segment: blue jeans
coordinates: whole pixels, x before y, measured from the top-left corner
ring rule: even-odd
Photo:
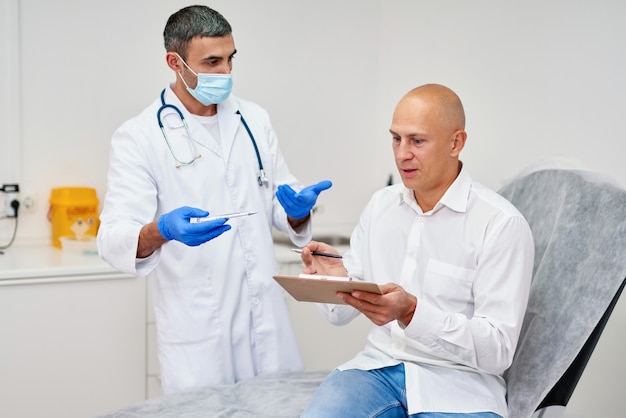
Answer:
[[[502,418],[498,415],[490,412],[468,413],[453,413],[427,412],[408,415],[405,386],[404,365],[400,364],[395,366],[366,371],[353,369],[343,371],[335,370],[325,379],[316,391],[300,418],[349,418],[353,417],[376,418]]]

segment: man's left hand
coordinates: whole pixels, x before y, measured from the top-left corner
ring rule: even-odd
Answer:
[[[398,320],[402,326],[407,326],[410,322],[416,309],[417,299],[415,296],[408,293],[400,286],[394,283],[388,283],[380,286],[383,294],[381,295],[373,293],[360,291],[354,291],[351,293],[339,293],[338,297],[361,312],[375,324],[381,326],[386,324],[394,320]]]

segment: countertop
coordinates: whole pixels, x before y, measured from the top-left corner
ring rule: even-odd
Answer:
[[[79,280],[98,280],[112,278],[134,277],[130,275],[121,273],[102,260],[98,255],[91,252],[84,253],[77,251],[64,251],[49,244],[38,243],[17,245],[4,250],[0,257],[0,285],[19,284],[46,282]]]

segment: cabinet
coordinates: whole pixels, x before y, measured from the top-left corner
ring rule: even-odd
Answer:
[[[115,271],[95,255],[70,255],[51,247],[39,247],[10,248],[0,258],[0,416],[16,418],[37,417],[59,418],[96,416],[145,399],[145,280]]]

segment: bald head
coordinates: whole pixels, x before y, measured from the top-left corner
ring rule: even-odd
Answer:
[[[416,88],[408,92],[398,103],[394,112],[390,130],[396,164],[405,186],[413,191],[417,202],[424,211],[432,209],[457,177],[461,167],[459,155],[465,144],[466,139],[464,110],[460,100],[454,92],[446,87],[434,84],[427,84]]]
[[[438,121],[441,127],[451,131],[461,130],[465,130],[465,115],[462,103],[459,97],[450,89],[442,85],[436,84],[426,84],[410,90],[398,103],[398,107],[407,102],[412,102],[417,100],[428,104],[431,111],[435,113]]]

